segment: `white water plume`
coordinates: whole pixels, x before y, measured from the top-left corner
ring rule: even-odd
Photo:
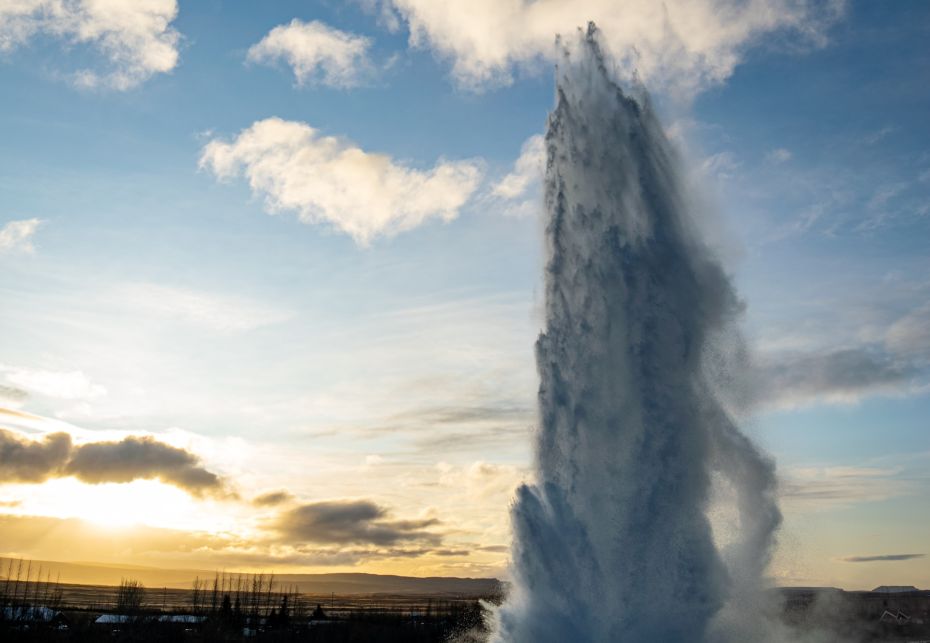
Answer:
[[[719,355],[740,353],[721,344],[733,339],[741,305],[727,276],[696,230],[678,159],[641,86],[627,93],[612,80],[593,25],[573,43],[562,43],[557,70],[557,102],[548,122],[546,184],[548,262],[545,277],[545,327],[535,347],[539,374],[539,430],[536,440],[536,484],[520,487],[513,513],[513,591],[496,615],[494,640],[518,643],[609,641],[633,642],[764,641],[763,577],[780,516],[776,503],[774,467],[737,428],[720,398]],[[735,530],[724,545],[716,543],[708,514],[713,477],[724,479],[732,492]]]

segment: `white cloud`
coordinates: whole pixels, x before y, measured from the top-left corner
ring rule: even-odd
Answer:
[[[39,33],[63,39],[69,43],[88,44],[109,61],[109,69],[102,73],[89,69],[80,70],[73,76],[77,85],[88,87],[101,86],[124,90],[137,86],[155,74],[169,72],[177,65],[179,33],[170,26],[178,12],[177,0],[3,0],[0,4],[0,52],[14,50]]]
[[[892,324],[888,330],[885,340],[889,348],[899,355],[910,358],[930,356],[930,303],[912,311]]]
[[[463,85],[473,88],[510,83],[515,67],[531,65],[553,57],[555,34],[568,34],[592,20],[602,29],[605,42],[627,74],[634,70],[653,87],[660,83],[688,94],[728,78],[738,63],[744,49],[752,42],[768,34],[791,30],[813,45],[823,43],[823,29],[842,11],[842,0],[819,4],[806,0],[634,0],[550,0],[543,2],[524,0],[383,0],[382,8],[390,8],[409,25],[411,46],[430,47],[453,63],[452,76]]]
[[[870,133],[863,138],[863,141],[868,145],[873,145],[884,139],[890,134],[895,131],[895,128],[890,126],[885,126],[880,129]]]
[[[304,22],[296,18],[286,25],[280,25],[271,30],[261,41],[250,48],[247,57],[250,62],[272,63],[283,58],[292,68],[298,85],[318,83],[336,87],[349,87],[357,85],[370,67],[367,54],[371,43],[368,38],[339,30],[318,21]]]
[[[31,252],[35,249],[32,244],[32,238],[42,221],[36,218],[31,219],[8,221],[0,230],[0,253],[7,251],[16,250],[27,252]]]
[[[546,155],[544,137],[540,135],[534,135],[525,141],[521,149],[521,155],[515,163],[513,171],[507,175],[493,186],[492,191],[497,196],[508,199],[513,199],[525,194],[532,184],[540,179],[544,170]]]
[[[219,332],[241,332],[286,321],[293,316],[289,312],[272,308],[245,298],[207,293],[194,290],[148,283],[124,285],[116,290],[117,300],[123,304],[150,314],[176,319]]]
[[[546,158],[545,141],[543,135],[534,135],[527,139],[522,146],[520,155],[514,165],[513,170],[491,186],[491,196],[502,209],[504,214],[512,216],[525,216],[538,214],[542,206],[540,191],[545,168]]]
[[[737,160],[731,152],[727,151],[717,153],[713,154],[703,159],[700,166],[701,171],[707,176],[713,178],[718,181],[727,181],[733,179],[741,167],[741,162]]]
[[[56,371],[21,369],[0,366],[0,370],[6,371],[6,380],[10,383],[22,388],[29,392],[66,400],[91,399],[106,396],[107,390],[102,386],[94,383],[81,371]]]
[[[247,177],[253,192],[264,196],[268,211],[274,213],[286,210],[296,211],[304,223],[327,223],[353,237],[359,244],[366,245],[377,236],[388,236],[417,226],[429,219],[453,220],[477,187],[482,173],[480,165],[473,161],[439,161],[431,170],[419,170],[400,164],[387,155],[367,152],[347,141],[323,135],[306,123],[270,118],[254,123],[231,142],[213,139],[203,149],[200,164],[222,180],[242,175]]]
[[[879,186],[874,193],[868,202],[867,207],[872,210],[879,209],[886,207],[888,203],[903,192],[909,185],[904,182],[896,182]]]
[[[776,148],[766,154],[766,161],[773,164],[781,164],[790,160],[793,156],[790,150],[783,148]]]

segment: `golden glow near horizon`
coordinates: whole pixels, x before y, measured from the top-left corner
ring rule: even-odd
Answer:
[[[98,525],[114,527],[147,526],[179,530],[215,533],[233,528],[235,520],[227,508],[193,498],[184,491],[156,480],[136,480],[126,483],[87,484],[71,478],[52,479],[27,489],[23,486],[9,486],[8,493],[14,497],[23,498],[15,509],[19,515],[36,515],[57,518],[78,518]]]

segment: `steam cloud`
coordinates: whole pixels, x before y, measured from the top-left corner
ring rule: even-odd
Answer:
[[[774,466],[738,430],[715,395],[719,365],[709,357],[725,353],[722,342],[731,337],[741,307],[730,282],[696,232],[682,186],[680,164],[642,88],[629,95],[611,80],[594,25],[576,42],[564,43],[557,71],[557,104],[548,122],[546,179],[547,245],[545,328],[535,347],[539,374],[539,432],[536,439],[536,484],[520,488],[512,516],[514,591],[500,610],[494,640],[511,642],[572,641],[762,641],[762,578],[780,516],[775,500]],[[706,513],[715,474],[731,484],[741,527],[719,550]]]

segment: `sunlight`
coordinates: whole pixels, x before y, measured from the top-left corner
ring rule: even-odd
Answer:
[[[23,513],[61,518],[78,518],[105,527],[127,527],[139,525],[182,530],[213,531],[228,526],[229,516],[224,517],[213,507],[213,503],[193,498],[183,491],[155,480],[138,480],[128,483],[86,484],[71,478],[48,481],[31,489],[18,509]]]

